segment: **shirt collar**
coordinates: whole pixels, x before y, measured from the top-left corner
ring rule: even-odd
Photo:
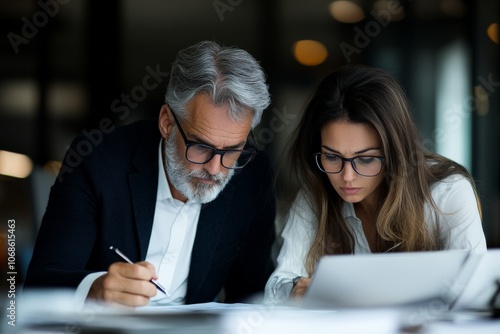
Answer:
[[[357,218],[354,208],[353,204],[348,202],[344,202],[343,205],[343,212],[344,218],[352,217]]]
[[[163,165],[162,143],[163,137],[160,141],[158,151],[158,166],[159,168],[158,183],[157,200],[161,201],[164,200],[173,199],[167,179],[166,174],[166,170],[164,164]]]

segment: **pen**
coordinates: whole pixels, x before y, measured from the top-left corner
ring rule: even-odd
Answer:
[[[113,246],[110,246],[110,250],[113,251],[122,258],[122,259],[131,264],[135,264],[132,261],[117,248]],[[154,284],[158,289],[159,290],[164,293],[167,297],[170,297],[170,295],[167,290],[163,287],[162,287],[160,283],[153,279],[151,279],[150,282]]]

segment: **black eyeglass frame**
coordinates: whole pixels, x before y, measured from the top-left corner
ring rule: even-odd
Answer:
[[[383,166],[385,162],[385,157],[377,156],[358,156],[350,158],[345,158],[336,154],[333,154],[318,152],[313,154],[313,156],[316,162],[316,164],[321,171],[328,174],[337,174],[341,172],[344,168],[345,164],[345,162],[350,162],[351,165],[354,171],[359,175],[366,177],[374,177],[380,175],[383,169]],[[381,166],[380,170],[377,174],[373,175],[366,175],[359,172],[356,167],[354,161],[354,160],[358,158],[375,158],[381,161]],[[329,172],[323,169],[322,165],[319,160],[321,156],[322,155],[333,155],[341,159],[342,163],[342,165],[339,171],[337,172]]]
[[[220,161],[222,166],[227,169],[241,169],[246,166],[254,159],[258,152],[254,148],[249,148],[241,150],[225,149],[217,149],[209,145],[189,140],[186,135],[181,126],[174,112],[172,111],[173,118],[177,125],[186,147],[185,154],[185,158],[192,163],[197,164],[203,164],[207,163],[213,159],[215,155],[220,155]],[[244,165],[236,165],[229,167],[225,166],[223,162],[223,156],[229,152],[234,152],[242,154],[242,153],[246,153],[250,154],[250,158],[248,160]],[[211,153],[205,162],[197,162],[192,160],[188,158],[188,151],[190,147],[196,145],[211,150]],[[252,130],[249,135],[253,137]],[[238,162],[239,158],[236,161]]]

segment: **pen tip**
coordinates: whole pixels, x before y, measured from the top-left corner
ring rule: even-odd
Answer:
[[[112,250],[115,248],[112,246],[111,245],[109,249]]]

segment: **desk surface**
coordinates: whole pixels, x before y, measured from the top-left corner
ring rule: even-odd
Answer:
[[[500,334],[500,319],[488,319],[472,313],[451,313],[429,308],[399,308],[340,310],[308,310],[295,307],[275,307],[259,304],[228,304],[212,303],[177,306],[140,308],[136,310],[111,308],[98,305],[87,305],[79,311],[74,311],[66,305],[56,304],[50,298],[44,303],[34,303],[37,305],[19,305],[19,314],[17,327],[7,326],[5,320],[0,329],[2,333],[133,333],[212,333],[217,334],[236,333],[240,334],[309,333],[321,334],[326,333],[400,334],[412,332],[422,334],[446,334],[450,333],[467,334]]]

